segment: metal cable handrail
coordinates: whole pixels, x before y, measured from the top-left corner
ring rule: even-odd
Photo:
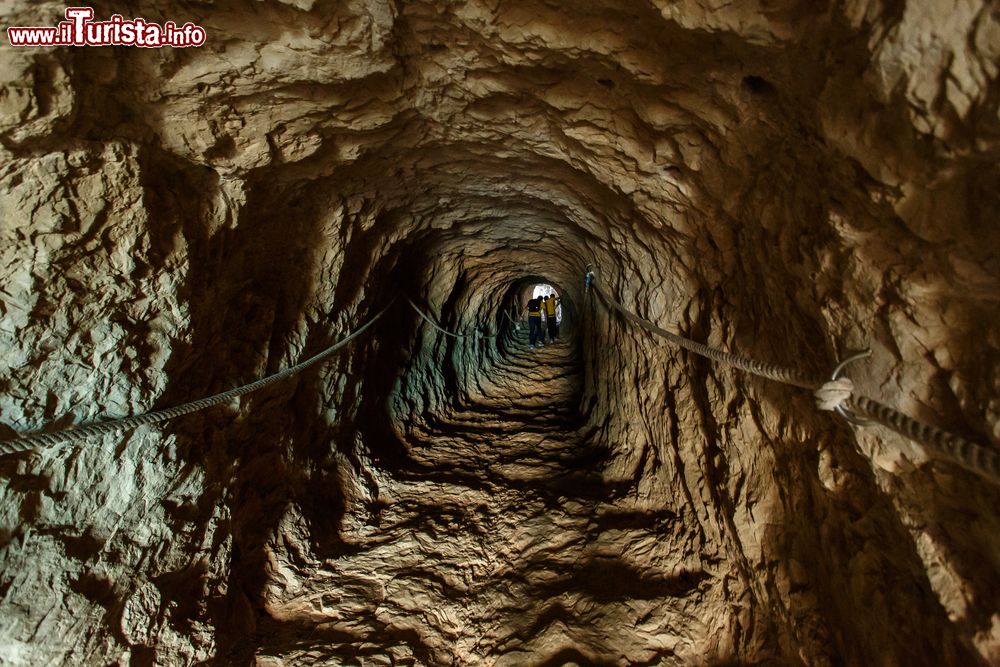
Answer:
[[[487,334],[477,331],[473,333],[468,333],[464,334],[452,332],[447,330],[438,324],[426,313],[420,308],[416,304],[409,296],[405,296],[406,300],[417,313],[423,319],[442,334],[458,339],[467,338],[474,338],[481,339],[494,338],[499,334]]]
[[[857,426],[877,423],[927,447],[938,455],[982,476],[992,482],[1000,485],[1000,453],[994,448],[971,442],[961,437],[921,422],[875,400],[855,393],[853,383],[847,378],[838,377],[844,365],[866,355],[857,355],[840,364],[829,381],[816,380],[797,370],[759,361],[714,348],[666,330],[632,313],[608,294],[597,282],[593,272],[589,270],[585,281],[588,289],[593,289],[604,302],[630,322],[685,349],[720,363],[732,366],[761,377],[813,391],[819,409],[837,412]]]
[[[250,383],[204,398],[164,409],[147,412],[139,415],[71,427],[56,432],[22,434],[13,439],[0,441],[0,454],[7,454],[42,447],[53,447],[81,439],[133,429],[139,426],[154,424],[212,407],[258,390],[298,373],[323,360],[344,347],[368,329],[387,312],[395,298],[380,311],[355,331],[331,346],[300,363]]]

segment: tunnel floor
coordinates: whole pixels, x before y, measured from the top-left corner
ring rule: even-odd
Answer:
[[[591,495],[598,478],[593,471],[601,452],[590,445],[592,431],[580,410],[582,371],[576,338],[567,334],[560,341],[530,350],[522,332],[498,365],[477,378],[477,391],[468,395],[447,411],[434,413],[413,424],[406,433],[412,455],[420,462],[456,479],[478,480],[503,487],[529,489],[568,496]]]
[[[413,416],[402,434],[415,465],[394,470],[391,480],[383,478],[376,517],[346,516],[343,535],[350,548],[319,566],[321,572],[293,582],[273,580],[269,590],[296,591],[267,605],[269,618],[287,617],[329,594],[323,583],[330,577],[355,583],[341,588],[333,605],[345,614],[326,656],[363,657],[366,637],[376,627],[394,660],[404,663],[411,658],[441,665],[460,655],[497,664],[563,664],[557,656],[573,656],[587,664],[604,664],[584,646],[603,647],[621,628],[608,626],[597,599],[607,604],[636,604],[627,597],[650,586],[645,576],[595,537],[608,529],[600,509],[608,494],[599,474],[605,452],[592,444],[594,430],[581,410],[582,370],[578,342],[573,336],[531,351],[522,333],[495,367],[479,374],[476,390],[445,411]],[[288,652],[288,637],[280,630],[263,641],[258,655],[282,654],[285,659],[300,657]],[[697,583],[686,583],[668,595],[683,597],[694,594]],[[428,624],[436,630],[430,635],[414,631]],[[447,648],[437,642],[447,637]]]

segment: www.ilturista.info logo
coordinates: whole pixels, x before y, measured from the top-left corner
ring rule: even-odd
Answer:
[[[127,20],[117,13],[107,21],[93,21],[94,9],[89,7],[70,7],[65,10],[65,20],[54,27],[7,27],[8,42],[13,46],[132,46],[148,48],[202,46],[206,40],[206,30],[190,22],[178,27],[174,21],[168,21],[162,25],[139,18]]]

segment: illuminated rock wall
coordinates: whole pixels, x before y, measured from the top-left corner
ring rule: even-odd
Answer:
[[[824,376],[848,351],[871,345],[874,358],[849,370],[862,391],[921,419],[987,444],[1000,442],[1000,87],[1000,18],[994,4],[785,0],[713,5],[707,2],[344,2],[131,3],[134,16],[204,25],[207,43],[190,49],[4,48],[0,71],[0,423],[19,431],[50,429],[197,399],[286,367],[340,338],[397,298],[375,329],[322,367],[230,404],[164,424],[0,460],[0,664],[141,665],[483,665],[996,664],[1000,659],[1000,496],[995,487],[882,428],[855,429],[816,408],[807,392],[759,380],[678,351],[614,316],[582,286],[586,265],[630,311],[701,341]],[[540,281],[557,286],[567,313],[561,342],[533,351],[503,315]],[[65,8],[51,2],[6,7],[5,25],[54,25]],[[448,329],[497,336],[455,339],[436,332],[407,305],[407,294]],[[99,19],[125,10],[97,2]]]

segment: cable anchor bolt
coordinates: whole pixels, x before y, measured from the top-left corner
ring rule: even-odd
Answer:
[[[830,380],[814,392],[817,405],[822,410],[834,411],[856,426],[868,426],[877,422],[857,416],[844,406],[850,399],[854,389],[853,383],[849,378],[840,377],[845,368],[852,363],[871,356],[871,349],[868,348],[841,361],[832,372]]]

